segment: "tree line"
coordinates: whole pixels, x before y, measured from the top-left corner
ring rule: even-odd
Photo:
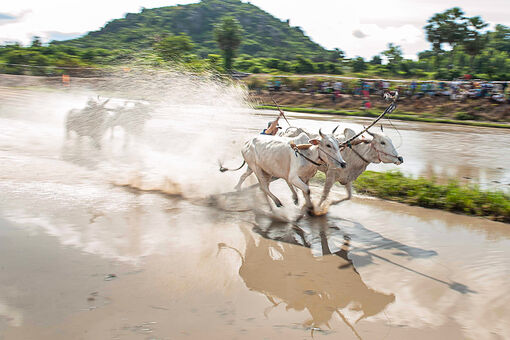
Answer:
[[[258,57],[245,53],[239,54],[240,47],[245,43],[245,30],[235,16],[225,16],[215,24],[212,33],[219,54],[211,53],[204,56],[196,54],[197,46],[189,34],[165,34],[154,37],[151,47],[136,51],[119,48],[109,49],[94,47],[81,48],[63,43],[52,43],[45,47],[37,36],[29,47],[24,47],[18,44],[9,44],[0,47],[0,72],[19,74],[50,75],[84,69],[95,68],[100,69],[107,66],[118,65],[141,61],[152,66],[163,66],[176,61],[194,70],[216,69],[219,73],[234,70],[252,73],[292,74],[343,74],[361,77],[386,77],[451,80],[468,74],[475,78],[494,80],[507,80],[510,76],[510,27],[498,24],[492,31],[486,29],[488,25],[479,16],[466,17],[460,8],[456,7],[434,15],[428,20],[424,29],[428,40],[431,44],[431,49],[418,54],[418,61],[404,59],[401,47],[392,43],[388,44],[387,49],[369,60],[360,57],[346,58],[343,52],[338,49],[314,55],[297,55],[292,58]]]

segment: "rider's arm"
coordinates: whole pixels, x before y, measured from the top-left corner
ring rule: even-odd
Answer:
[[[273,134],[277,129],[278,123],[280,117],[277,118],[277,119],[273,121],[269,127],[267,128],[265,133],[269,135]]]

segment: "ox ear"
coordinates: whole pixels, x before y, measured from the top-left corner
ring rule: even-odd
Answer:
[[[344,131],[344,135],[347,139],[351,138],[356,135],[355,131],[349,128],[345,128]]]
[[[309,143],[313,145],[319,145],[320,143],[321,142],[317,139],[311,139],[310,141],[309,139]]]

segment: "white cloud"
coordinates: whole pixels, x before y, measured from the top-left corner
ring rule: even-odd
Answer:
[[[2,13],[13,13],[30,10],[23,20],[15,23],[0,26],[0,36],[3,40],[18,41],[26,44],[30,42],[33,36],[49,37],[47,32],[59,32],[63,34],[74,33],[83,33],[99,29],[111,20],[123,17],[126,13],[139,12],[141,7],[149,8],[196,2],[198,1],[182,0],[169,1],[159,0],[125,0],[121,2],[94,0],[85,1],[53,0],[44,1],[34,0],[19,0],[2,3]]]

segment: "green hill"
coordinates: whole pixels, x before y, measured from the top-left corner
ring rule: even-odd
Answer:
[[[326,50],[312,41],[303,32],[299,27],[291,27],[288,22],[279,20],[256,6],[236,0],[205,0],[195,4],[173,6],[150,9],[144,9],[139,13],[128,13],[125,18],[112,20],[101,29],[97,31],[90,32],[84,36],[76,39],[51,43],[58,45],[67,45],[83,48],[95,48],[139,50],[151,47],[155,41],[165,35],[184,33],[190,36],[195,44],[194,53],[205,58],[207,54],[220,52],[212,34],[214,26],[223,16],[230,15],[238,19],[244,29],[243,40],[238,53],[245,54],[255,57],[276,57],[282,59],[293,59],[299,55],[317,60],[334,58],[335,52]]]

